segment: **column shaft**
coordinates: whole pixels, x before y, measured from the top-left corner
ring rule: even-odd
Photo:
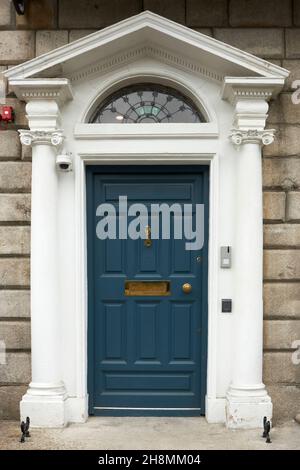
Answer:
[[[57,208],[58,181],[56,167],[56,146],[60,145],[63,139],[61,131],[55,129],[47,130],[20,131],[22,144],[33,146],[32,165],[32,206],[31,229],[31,333],[32,355],[32,379],[27,392],[23,397],[20,406],[22,420],[29,416],[32,426],[60,427],[65,425],[65,408],[66,392],[62,379],[61,360],[61,323],[59,299]]]
[[[227,393],[227,426],[233,428],[247,428],[262,427],[264,415],[269,419],[272,417],[272,404],[262,381],[263,349],[263,219],[261,143],[271,143],[273,131],[251,130],[234,130],[231,136],[234,143],[240,146],[237,155],[237,164],[236,221],[236,238],[234,255],[235,285],[234,313],[235,317],[233,371],[232,382]]]
[[[236,355],[233,370],[233,387],[261,388],[262,378],[262,354],[263,310],[262,278],[263,274],[263,224],[262,201],[261,151],[259,143],[245,143],[240,147],[237,164],[237,214],[235,260],[236,272],[235,298],[236,330],[235,341],[237,354]]]
[[[55,165],[55,156],[56,152],[53,146],[45,144],[34,144],[33,148],[32,163],[32,207],[31,230],[31,326],[32,344],[32,388],[39,388],[40,383],[42,387],[55,388],[61,386],[60,358],[60,327],[58,297],[57,246],[57,177]]]

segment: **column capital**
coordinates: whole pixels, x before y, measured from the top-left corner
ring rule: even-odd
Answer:
[[[26,102],[26,113],[30,130],[41,130],[54,131],[60,128],[61,117],[60,112],[62,108],[68,101],[72,100],[73,96],[72,89],[69,80],[64,78],[54,78],[50,79],[40,78],[28,78],[24,79],[14,79],[10,81],[10,88],[16,95],[19,100]]]
[[[234,145],[238,147],[243,144],[250,143],[261,145],[269,145],[274,141],[275,129],[265,129],[268,116],[269,103],[270,99],[275,98],[282,89],[284,84],[284,77],[225,77],[223,82],[222,93],[222,98],[227,101],[234,107],[233,120],[233,127],[229,135],[229,139]]]
[[[243,144],[248,143],[253,143],[261,145],[269,145],[273,143],[275,134],[275,129],[266,129],[262,130],[258,129],[243,129],[233,128],[230,133],[229,138],[234,145],[238,147]]]
[[[55,147],[61,146],[64,140],[63,130],[56,130],[51,131],[43,130],[26,130],[22,129],[18,131],[20,135],[20,140],[23,145],[27,146],[31,146],[40,144],[45,145],[51,145]]]

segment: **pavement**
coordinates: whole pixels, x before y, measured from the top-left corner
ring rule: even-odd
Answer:
[[[104,450],[177,450],[181,449],[194,450],[212,450],[216,449],[233,450],[300,450],[300,425],[294,421],[289,422],[272,429],[271,434],[272,443],[267,445],[261,435],[263,430],[228,430],[223,424],[208,424],[204,418],[134,417],[90,417],[85,424],[73,424],[61,429],[49,429],[35,428],[31,429],[31,436],[25,443],[21,444],[19,423],[15,421],[0,421],[0,450],[32,450],[36,449],[45,450],[89,449]]]

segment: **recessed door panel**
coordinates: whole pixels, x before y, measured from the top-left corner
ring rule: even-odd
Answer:
[[[159,302],[154,303],[142,302],[136,301],[135,322],[137,327],[136,336],[136,342],[137,346],[136,351],[136,358],[135,362],[140,364],[144,361],[153,361],[160,362],[159,351]]]

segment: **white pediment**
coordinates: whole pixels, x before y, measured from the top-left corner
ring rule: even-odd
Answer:
[[[146,11],[45,54],[9,69],[3,74],[10,80],[38,77],[67,77],[72,81],[82,78],[87,74],[96,73],[124,62],[133,60],[143,55],[158,58],[166,62],[176,63],[180,67],[188,68],[215,80],[222,81],[226,76],[237,77],[262,77],[284,79],[288,76],[289,72],[285,69],[231,46],[148,11]]]

